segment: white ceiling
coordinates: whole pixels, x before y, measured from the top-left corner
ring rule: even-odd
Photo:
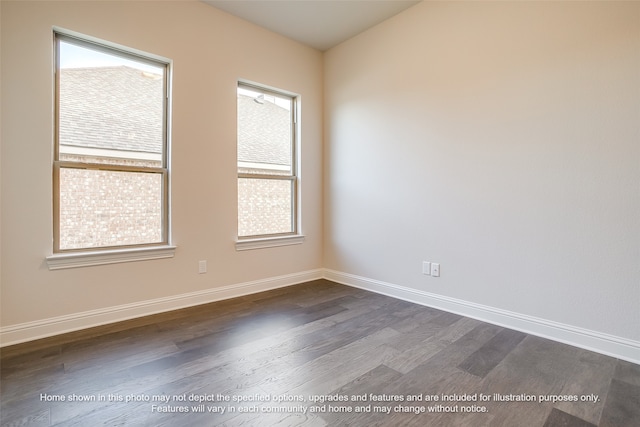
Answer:
[[[326,50],[395,15],[420,1],[393,0],[234,0],[201,0],[212,6],[285,36],[322,51]]]

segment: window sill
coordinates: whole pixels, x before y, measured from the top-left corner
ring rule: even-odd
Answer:
[[[74,268],[109,264],[127,262],[166,258],[171,258],[174,256],[176,247],[165,245],[152,247],[91,251],[55,254],[48,257],[46,259],[49,270],[53,270]]]
[[[304,243],[305,235],[294,235],[292,236],[285,236],[240,240],[236,241],[236,250],[240,251],[256,249],[292,245]]]

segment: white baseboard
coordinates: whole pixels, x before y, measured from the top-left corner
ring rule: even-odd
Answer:
[[[74,331],[222,300],[293,285],[317,279],[324,278],[335,282],[446,311],[582,348],[638,364],[640,364],[640,342],[535,317],[435,294],[329,269],[318,269],[308,271],[173,296],[78,313],[14,325],[0,328],[0,347],[11,345]]]
[[[241,296],[297,284],[322,278],[324,270],[318,269],[227,286],[134,303],[83,312],[4,327],[0,328],[0,347],[16,344],[88,328],[174,310]]]
[[[405,287],[346,273],[325,269],[324,278],[336,282],[419,304],[454,313],[508,328],[571,345],[638,364],[640,364],[640,342],[607,334],[513,312]]]

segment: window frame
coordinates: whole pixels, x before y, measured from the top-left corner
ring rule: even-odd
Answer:
[[[242,88],[281,98],[285,98],[291,101],[291,136],[290,140],[291,148],[291,174],[273,174],[240,172],[238,153],[236,157],[236,168],[237,180],[236,189],[241,179],[273,180],[286,181],[290,182],[291,188],[291,204],[290,213],[292,230],[280,233],[271,233],[241,236],[239,232],[240,212],[237,211],[237,233],[236,250],[253,249],[303,243],[304,237],[301,233],[300,202],[300,195],[299,134],[299,95],[283,90],[277,89],[260,84],[243,80],[238,80],[236,88],[236,93]],[[239,193],[237,193],[237,202],[235,206],[239,207]],[[235,144],[238,151],[238,139]],[[252,169],[248,167],[244,169]]]
[[[161,57],[62,29],[54,28],[53,33],[54,63],[54,143],[52,176],[53,186],[53,255],[47,258],[50,269],[82,266],[134,260],[172,257],[175,247],[171,245],[170,220],[170,93],[171,61]],[[61,42],[71,44],[111,55],[152,65],[163,69],[162,128],[162,144],[161,165],[157,167],[149,166],[135,166],[105,163],[95,163],[67,160],[61,160],[60,145],[60,68]],[[60,248],[60,237],[61,227],[60,220],[61,196],[60,177],[61,169],[75,169],[131,173],[149,173],[161,176],[161,240],[156,242],[102,246],[91,246],[79,248]],[[72,265],[66,265],[66,261],[70,260]]]

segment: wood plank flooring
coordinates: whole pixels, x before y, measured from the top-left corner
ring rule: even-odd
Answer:
[[[452,314],[326,281],[320,280],[295,286],[54,337],[1,349],[0,426],[8,426],[481,426],[617,426],[640,426],[640,366],[588,351]]]

